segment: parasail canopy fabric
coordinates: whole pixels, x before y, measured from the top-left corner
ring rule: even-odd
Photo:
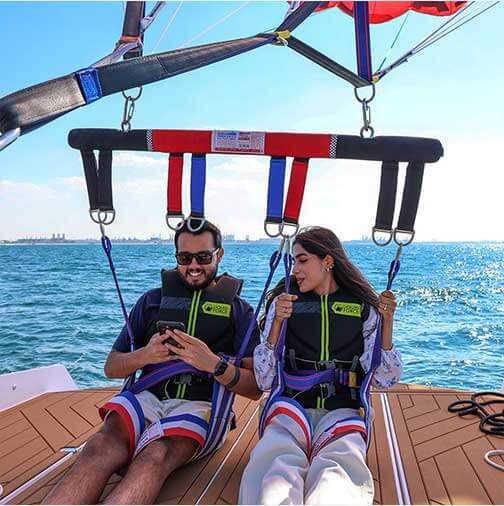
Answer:
[[[369,22],[373,24],[383,23],[391,20],[404,14],[408,11],[412,11],[424,14],[436,16],[449,16],[454,14],[464,6],[468,2],[464,1],[368,1],[369,11]],[[322,3],[315,11],[320,11],[331,8],[336,7],[348,15],[353,17],[354,7],[354,1],[328,1]]]

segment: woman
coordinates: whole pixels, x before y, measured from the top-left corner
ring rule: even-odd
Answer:
[[[366,465],[366,436],[358,390],[358,386],[369,369],[377,331],[378,313],[383,316],[381,362],[375,372],[373,383],[380,388],[389,387],[398,381],[402,371],[401,356],[392,346],[393,317],[396,305],[394,293],[387,291],[378,296],[364,277],[348,258],[338,238],[329,229],[314,227],[300,232],[295,239],[293,249],[294,263],[290,294],[286,294],[284,279],[268,294],[265,320],[261,323],[267,340],[255,348],[254,367],[258,385],[263,390],[271,389],[277,366],[274,351],[283,321],[287,319],[284,372],[299,378],[303,370],[318,371],[335,370],[342,381],[317,385],[306,391],[286,387],[282,394],[283,403],[267,408],[264,435],[253,451],[242,478],[239,501],[243,504],[373,504],[373,476]]]

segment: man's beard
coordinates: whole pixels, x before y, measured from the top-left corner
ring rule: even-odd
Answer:
[[[188,276],[188,272],[184,275],[178,272],[180,277],[183,282],[189,289],[196,290],[201,290],[207,287],[213,282],[217,275],[217,268],[212,272],[207,274],[205,270],[201,270],[202,274],[205,276],[204,280],[200,283],[195,284],[190,282],[190,278]]]

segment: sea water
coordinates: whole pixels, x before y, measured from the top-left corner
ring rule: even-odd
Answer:
[[[394,343],[401,351],[404,361],[404,382],[476,390],[499,390],[504,378],[504,243],[418,243],[404,248],[400,269],[394,288],[398,302],[394,327]],[[106,258],[99,244],[67,244],[63,245],[0,245],[0,374],[57,363],[63,363],[81,388],[114,384],[104,377],[103,366],[107,355],[124,322]],[[173,246],[158,244],[116,244],[112,253],[128,311],[143,292],[160,285],[160,269],[174,267]],[[220,272],[226,271],[245,280],[242,296],[255,306],[258,300],[268,271],[268,260],[275,246],[256,242],[226,244]],[[385,287],[388,267],[395,254],[394,246],[379,248],[370,243],[350,242],[345,244],[350,257],[379,292]]]

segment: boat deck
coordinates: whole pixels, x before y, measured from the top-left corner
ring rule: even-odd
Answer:
[[[447,411],[448,404],[458,399],[468,399],[470,392],[437,389],[401,384],[386,392],[373,391],[372,401],[375,412],[373,441],[367,458],[375,480],[375,504],[504,504],[504,473],[486,464],[482,456],[489,450],[504,448],[504,439],[483,434],[478,428],[479,418],[472,416],[462,418]],[[115,389],[95,389],[46,394],[0,413],[0,483],[3,487],[0,504],[39,504],[74,460],[72,450],[83,444],[102,425],[96,409],[115,393]],[[168,479],[158,499],[160,504],[236,504],[241,473],[257,440],[258,403],[238,397],[235,403],[238,428],[231,432],[225,445],[212,456],[181,468]],[[114,474],[103,494],[108,493],[121,478]],[[495,461],[504,465],[504,459],[497,457]]]

